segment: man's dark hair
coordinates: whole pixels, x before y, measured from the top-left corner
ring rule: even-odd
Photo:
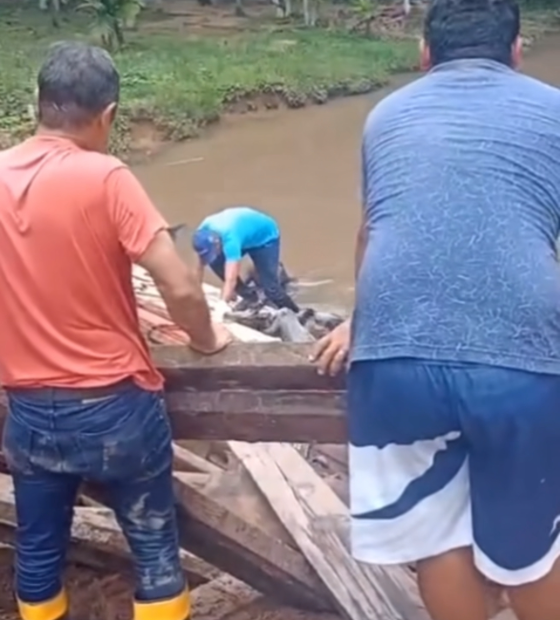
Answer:
[[[74,128],[85,125],[112,103],[117,103],[119,96],[119,75],[110,55],[101,48],[78,42],[58,42],[50,47],[38,75],[38,116],[40,124],[51,129]]]
[[[424,28],[424,38],[430,50],[432,66],[452,60],[474,58],[493,60],[510,66],[512,62],[512,47],[520,32],[520,10],[515,0],[432,0],[426,18]]]

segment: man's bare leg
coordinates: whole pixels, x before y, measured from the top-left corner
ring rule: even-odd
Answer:
[[[420,561],[417,566],[420,591],[432,620],[488,620],[488,609],[485,582],[474,566],[472,551],[469,547],[451,551],[435,557]],[[547,616],[539,620],[549,620]],[[559,620],[560,616],[556,616],[555,620]]]
[[[514,588],[508,590],[509,597],[513,608],[519,620],[560,620],[560,560],[558,560],[549,574],[539,581]]]

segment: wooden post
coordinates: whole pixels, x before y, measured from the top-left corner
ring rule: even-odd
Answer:
[[[308,345],[276,343],[235,343],[220,354],[213,356],[201,356],[184,347],[172,346],[154,347],[153,352],[154,359],[165,377],[168,409],[173,428],[174,439],[266,441],[275,441],[327,443],[344,443],[346,439],[344,412],[344,377],[332,378],[319,376],[315,368],[308,360]],[[6,395],[0,391],[0,426],[6,413]]]

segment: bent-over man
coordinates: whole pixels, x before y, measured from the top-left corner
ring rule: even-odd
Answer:
[[[241,260],[246,254],[251,259],[257,281],[269,302],[279,308],[287,308],[297,313],[299,309],[286,290],[285,286],[280,279],[282,272],[280,261],[280,231],[277,223],[271,216],[250,207],[240,206],[225,209],[204,219],[194,234],[192,242],[199,259],[199,273],[201,282],[205,266],[209,266],[212,271],[224,282],[221,294],[222,301],[231,302],[236,294],[245,299],[252,300],[256,294],[240,278]]]
[[[422,58],[428,74],[388,96],[370,113],[364,129],[362,149],[363,195],[362,227],[358,237],[356,304],[352,324],[348,394],[353,553],[358,560],[378,564],[417,562],[420,589],[433,620],[488,620],[482,576],[507,588],[510,600],[519,620],[559,620],[560,612],[560,272],[555,245],[560,229],[560,90],[516,72],[521,50],[519,9],[513,0],[434,0],[427,13]],[[317,353],[322,369],[336,371],[344,361],[348,345],[347,324],[320,343]]]
[[[38,130],[35,136],[0,154],[0,302],[0,379],[8,394],[9,412],[4,431],[3,450],[13,476],[18,524],[16,543],[16,593],[22,620],[56,620],[67,618],[68,602],[61,578],[77,491],[83,478],[102,483],[133,554],[137,581],[134,609],[135,620],[186,620],[189,614],[189,598],[180,559],[172,489],[172,455],[171,432],[163,397],[163,383],[140,331],[131,279],[131,263],[142,265],[153,276],[173,320],[189,334],[192,348],[211,355],[229,343],[229,334],[211,325],[209,311],[196,275],[179,258],[164,221],[128,167],[105,152],[119,97],[119,75],[106,51],[79,43],[58,43],[50,49],[38,76]]]

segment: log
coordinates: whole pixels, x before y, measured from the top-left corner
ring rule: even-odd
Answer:
[[[166,390],[175,439],[203,439],[224,440],[318,442],[337,443],[346,441],[344,413],[344,377],[333,378],[320,376],[308,360],[309,349],[304,345],[277,343],[235,343],[219,355],[207,357],[194,354],[187,349],[176,347],[163,347],[154,349],[154,356],[166,379]]]
[[[249,441],[296,441],[300,443],[330,441],[334,438],[343,439],[346,433],[344,416],[344,395],[323,391],[301,390],[223,390],[219,392],[167,392],[167,402],[175,440],[190,438],[219,440],[230,439]]]
[[[303,553],[313,566],[331,593],[340,612],[349,620],[384,620],[389,617],[398,620],[430,620],[422,604],[412,575],[403,567],[385,567],[361,564],[353,560],[340,534],[340,524],[348,520],[348,512],[343,503],[294,448],[285,444],[250,444],[231,441],[230,445],[269,502],[281,521],[292,535]]]
[[[181,546],[204,560],[250,585],[254,588],[278,601],[298,607],[323,611],[333,608],[328,594],[308,562],[298,549],[279,538],[274,537],[256,525],[248,518],[231,510],[229,506],[183,479],[183,474],[177,473],[173,476],[179,516]]]
[[[221,468],[201,457],[195,453],[185,448],[174,443],[173,446],[173,466],[174,470],[179,471],[213,474],[221,472]]]
[[[308,361],[308,348],[304,345],[277,343],[235,343],[220,354],[213,356],[201,356],[184,347],[174,346],[154,347],[153,352],[154,358],[165,377],[168,408],[175,439],[314,442],[325,443],[343,443],[346,439],[344,412],[344,377],[333,378],[320,376]],[[6,400],[3,391],[0,395],[0,425],[6,413]]]
[[[249,343],[235,342],[219,354],[208,356],[197,354],[186,347],[168,346],[153,347],[152,352],[155,363],[165,375],[168,388],[172,391],[183,391],[188,388],[206,391],[214,391],[222,389],[289,390],[342,390],[345,386],[344,376],[332,377],[319,375],[316,369],[309,361],[310,347],[305,344],[273,342],[261,343]]]

